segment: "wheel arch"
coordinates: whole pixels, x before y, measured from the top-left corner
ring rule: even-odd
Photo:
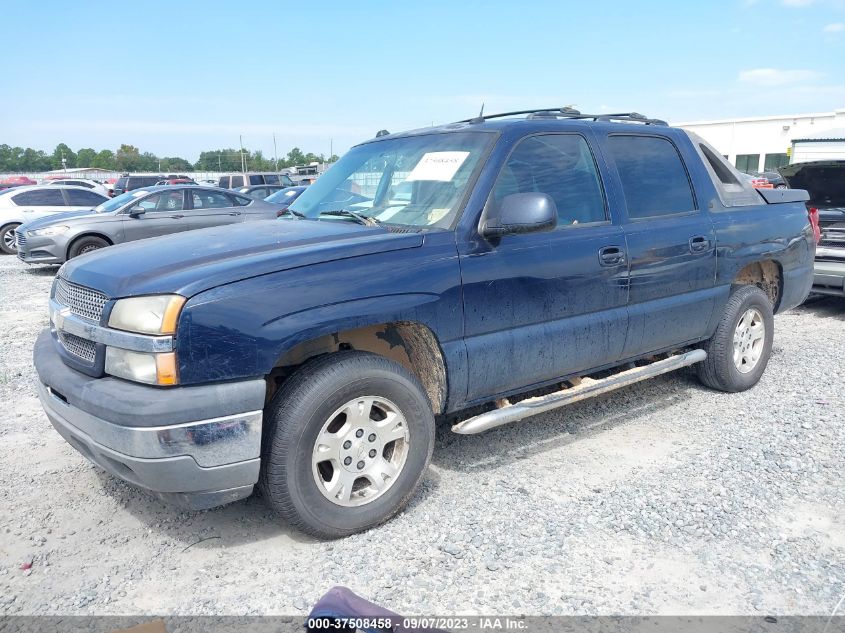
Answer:
[[[87,237],[96,237],[104,240],[110,245],[114,245],[114,240],[102,233],[95,231],[86,231],[76,236],[69,240],[66,249],[66,259],[70,259],[70,252],[74,245],[80,240]]]
[[[732,286],[755,285],[765,292],[773,305],[773,312],[777,312],[782,297],[783,285],[783,269],[781,264],[773,259],[764,259],[749,263],[738,270],[732,282]]]
[[[271,373],[266,376],[268,386],[267,401],[295,369],[310,359],[337,352],[350,350],[367,351],[395,361],[402,365],[418,378],[436,415],[445,411],[447,396],[447,371],[443,353],[439,341],[431,328],[417,321],[398,320],[377,323],[346,329],[335,329],[312,336],[288,349],[278,358]]]

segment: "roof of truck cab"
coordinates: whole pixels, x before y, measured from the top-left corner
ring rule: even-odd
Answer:
[[[619,132],[627,132],[665,134],[667,130],[680,130],[667,125],[648,125],[636,122],[598,121],[585,118],[566,118],[562,119],[546,118],[520,118],[503,118],[476,122],[464,121],[414,129],[375,137],[361,143],[360,145],[391,139],[432,134],[466,132],[485,132],[502,133],[508,131],[520,130],[527,134],[542,131],[571,130],[588,128]]]

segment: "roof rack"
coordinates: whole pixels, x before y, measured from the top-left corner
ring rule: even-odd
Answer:
[[[605,114],[585,114],[571,107],[563,107],[561,108],[538,109],[515,111],[486,115],[480,114],[475,117],[459,121],[461,123],[480,123],[492,119],[514,116],[525,115],[527,119],[569,119],[603,121],[620,121],[641,123],[647,125],[668,125],[664,120],[650,118],[636,112]]]

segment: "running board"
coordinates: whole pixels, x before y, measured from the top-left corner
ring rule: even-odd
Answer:
[[[531,398],[478,415],[455,424],[451,430],[459,434],[477,434],[510,423],[514,422],[623,387],[705,360],[707,353],[701,349],[695,349],[682,354],[674,355],[647,365],[622,371],[606,378],[596,380],[585,378],[577,385],[548,395]]]

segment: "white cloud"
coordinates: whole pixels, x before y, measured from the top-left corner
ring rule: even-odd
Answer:
[[[826,33],[837,33],[845,31],[845,23],[839,22],[831,23],[824,26],[822,30]]]
[[[782,0],[782,5],[789,7],[797,7],[795,8],[805,7],[813,4],[815,0]]]
[[[761,68],[741,71],[738,78],[740,82],[757,86],[770,87],[802,83],[819,79],[822,75],[816,71],[808,70],[790,70],[770,68]]]

